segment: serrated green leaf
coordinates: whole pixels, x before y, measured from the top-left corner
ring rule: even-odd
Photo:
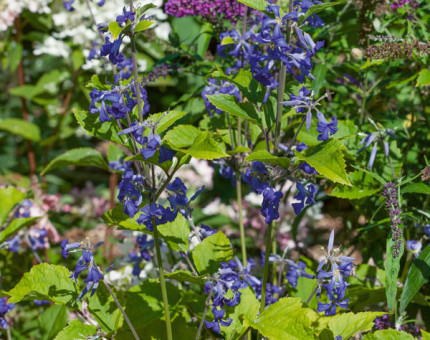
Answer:
[[[79,339],[87,337],[93,335],[97,332],[97,327],[90,325],[86,325],[82,323],[79,319],[75,319],[70,321],[68,325],[59,333],[57,335],[54,340],[62,340]]]
[[[0,130],[6,131],[13,134],[21,136],[26,139],[36,142],[40,141],[41,136],[40,135],[40,131],[39,127],[35,124],[29,122],[22,119],[14,118],[7,118],[0,121]]]
[[[250,121],[257,123],[262,125],[261,118],[254,106],[249,102],[239,103],[237,99],[234,95],[222,94],[217,95],[210,95],[206,96],[211,103],[217,108],[221,110],[229,113],[234,116],[241,117]]]
[[[332,7],[344,3],[342,2],[327,2],[329,3],[324,3],[320,4],[312,5],[306,13],[302,21],[306,20],[308,18],[312,15],[324,10],[330,7]]]
[[[359,199],[373,195],[380,191],[380,187],[377,186],[372,176],[367,173],[359,171],[353,171],[348,174],[348,177],[352,185],[353,186],[349,186],[338,184],[335,187],[329,194],[331,196],[348,199]]]
[[[215,234],[210,236],[205,239],[198,245],[193,249],[192,256],[197,270],[200,274],[204,274],[208,273],[212,274],[218,271],[221,262],[226,262],[232,257],[233,253],[232,247],[228,239],[223,232],[218,232]]]
[[[108,29],[110,33],[111,33],[113,38],[116,40],[122,31],[123,29],[118,23],[117,21],[113,21],[109,23]]]
[[[402,189],[402,193],[414,193],[430,195],[430,186],[424,183],[411,183]]]
[[[49,163],[41,173],[43,175],[50,171],[51,171],[60,167],[68,166],[72,165],[77,166],[91,166],[98,167],[105,170],[109,170],[108,166],[102,155],[97,150],[90,148],[79,148],[73,149],[67,151],[63,154],[57,157]]]
[[[344,339],[348,339],[354,336],[357,332],[364,332],[372,329],[374,325],[373,319],[381,316],[385,314],[384,312],[364,312],[356,314],[350,313],[346,313],[337,315],[330,320],[328,326],[333,333],[335,337],[340,335]]]
[[[252,153],[245,158],[246,161],[259,161],[265,163],[267,163],[280,166],[285,169],[288,169],[290,164],[290,159],[287,157],[278,157],[273,155],[265,150],[260,150],[262,151],[257,151]]]
[[[148,20],[141,20],[136,26],[134,30],[134,32],[138,32],[143,31],[151,27],[155,22],[156,21]]]
[[[178,270],[176,271],[171,273],[167,273],[166,272],[165,277],[171,280],[175,280],[183,282],[188,282],[197,284],[200,286],[204,286],[205,282],[206,282],[205,277],[204,275],[196,276],[191,273],[192,272],[182,270]]]
[[[13,219],[5,229],[0,232],[0,243],[4,242],[5,241],[11,237],[17,232],[21,229],[25,227],[34,223],[39,217],[31,217],[27,218],[17,218]]]
[[[115,331],[119,329],[122,325],[124,320],[121,312],[110,294],[104,284],[100,283],[94,295],[90,297],[88,293],[84,298],[88,300],[88,309],[91,314],[97,321],[104,331]],[[116,291],[111,287],[119,302],[123,307],[125,301],[122,292]]]
[[[400,300],[399,314],[401,315],[405,310],[407,306],[416,294],[421,288],[424,284],[428,282],[430,277],[430,246],[426,246],[422,251],[416,259],[414,259],[410,267],[406,281],[401,295]]]
[[[419,72],[419,73],[416,84],[416,87],[422,86],[426,86],[430,85],[430,70],[428,69],[424,69]]]
[[[226,157],[230,157],[218,144],[211,136],[211,132],[204,132],[197,136],[192,146],[187,149],[178,149],[178,150],[195,158],[200,159],[211,160]]]
[[[346,147],[336,139],[331,139],[321,143],[313,147],[310,147],[301,153],[294,151],[298,159],[306,162],[316,169],[318,173],[337,183],[344,184],[350,186],[351,184],[347,176],[345,168],[346,166],[342,151]]]
[[[396,308],[397,302],[397,292],[398,288],[397,285],[398,277],[400,269],[400,261],[404,251],[404,246],[402,241],[402,243],[399,257],[394,258],[392,253],[393,251],[393,243],[392,238],[390,235],[387,239],[386,256],[385,266],[386,278],[386,293],[388,309],[393,312]]]
[[[176,149],[182,149],[191,146],[194,142],[197,137],[202,134],[202,131],[195,127],[191,125],[178,125],[178,126],[167,132],[163,139],[163,142],[167,143],[171,148]]]
[[[274,340],[308,340],[314,339],[313,331],[310,327],[310,321],[307,315],[307,310],[301,307],[302,301],[298,298],[283,298],[266,308],[257,319],[250,319],[245,316],[245,320],[247,325],[259,331],[264,336]]]
[[[135,219],[131,219],[129,216],[124,213],[122,204],[119,204],[114,208],[108,211],[104,214],[102,216],[103,221],[109,226],[118,226],[118,229],[122,230],[123,229],[138,231],[141,231],[145,233],[151,234],[144,225],[139,225],[135,220],[139,215],[138,213],[135,217]],[[142,203],[146,204],[145,202]]]
[[[0,188],[0,226],[4,226],[3,225],[7,217],[12,210],[18,203],[24,199],[26,195],[21,191],[11,186],[7,188]]]
[[[398,331],[394,329],[387,329],[383,330],[380,330],[373,333],[369,333],[364,335],[363,340],[415,340],[416,338],[410,334],[402,331]]]
[[[231,324],[227,327],[221,326],[221,331],[225,338],[225,340],[236,340],[241,339],[246,332],[248,328],[244,325],[244,321],[245,315],[248,319],[252,320],[256,318],[258,314],[260,304],[251,288],[249,286],[242,290],[241,291],[241,296],[240,303],[234,307],[223,306],[226,311],[225,317],[233,320]]]
[[[111,121],[108,121],[101,123],[97,114],[92,114],[87,111],[74,110],[74,114],[78,122],[88,133],[97,138],[102,140],[109,141],[126,146],[131,146],[131,138],[127,136],[123,136],[123,140],[117,133],[120,131],[116,127],[115,123]]]
[[[267,0],[237,0],[241,3],[242,3],[247,6],[255,9],[262,12],[265,12],[267,6],[271,4],[266,1]]]
[[[163,112],[151,115],[149,119],[153,122],[159,122],[157,126],[157,133],[160,134],[166,130],[177,121],[187,114],[187,112],[180,111],[176,111],[172,110],[172,111]]]
[[[67,322],[67,310],[65,306],[61,305],[54,305],[45,310],[38,318],[39,326],[43,333],[42,340],[46,340],[51,339],[59,332],[64,328]]]
[[[161,225],[157,226],[157,229],[161,235],[161,236],[171,249],[175,251],[181,251],[187,254],[189,245],[188,241],[188,237],[190,233],[190,228],[187,221],[184,216],[180,213],[178,213],[176,218],[174,221]]]
[[[48,300],[60,305],[67,304],[74,304],[78,296],[78,294],[75,283],[70,278],[70,271],[62,265],[55,265],[44,263],[32,267],[30,272],[24,274],[22,278],[15,287],[6,293],[10,297],[8,302],[17,303],[21,301],[40,300]]]

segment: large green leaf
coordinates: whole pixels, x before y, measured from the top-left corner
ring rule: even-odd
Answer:
[[[117,129],[115,122],[107,121],[102,123],[100,122],[98,114],[92,114],[87,111],[74,110],[74,114],[78,122],[88,133],[97,138],[102,140],[109,141],[120,144],[126,146],[131,146],[131,138],[128,134],[122,137],[118,136],[119,129]]]
[[[211,132],[204,132],[197,136],[192,146],[187,149],[178,150],[193,157],[198,159],[202,159],[211,160],[226,157],[230,157],[218,144],[211,136]]]
[[[260,161],[264,163],[267,163],[280,166],[285,169],[288,169],[290,164],[290,159],[287,157],[278,157],[273,155],[265,150],[260,150],[262,151],[257,151],[252,153],[245,158],[246,161]]]
[[[364,312],[356,314],[350,313],[346,313],[337,315],[331,319],[328,325],[330,329],[335,337],[340,335],[344,339],[348,339],[354,336],[357,332],[364,332],[372,329],[374,325],[373,319],[381,316],[385,314],[384,312]]]
[[[314,146],[307,149],[300,153],[295,150],[295,153],[298,159],[305,161],[317,170],[322,175],[335,182],[347,185],[351,185],[345,169],[346,166],[342,151],[346,147],[337,140],[331,139]]]
[[[313,331],[310,327],[310,321],[306,309],[301,308],[302,301],[298,298],[283,298],[269,306],[256,319],[249,319],[245,314],[245,325],[249,326],[259,331],[264,336],[274,340],[308,340],[314,339]]]
[[[0,130],[8,131],[13,134],[21,136],[26,139],[36,142],[40,140],[41,136],[40,135],[40,131],[39,127],[35,124],[29,122],[22,119],[14,118],[7,118],[0,121]]]
[[[230,242],[223,232],[219,232],[215,234],[210,236],[203,240],[200,244],[196,246],[192,253],[192,257],[194,261],[197,270],[200,274],[204,274],[208,273],[212,274],[218,271],[220,262],[226,262],[233,256],[233,251]]]
[[[109,169],[108,165],[101,154],[97,150],[90,148],[79,148],[73,149],[67,151],[63,154],[57,157],[49,163],[41,173],[43,175],[50,171],[51,171],[60,167],[68,166],[72,165],[77,166],[91,166],[98,167],[105,170]]]
[[[411,183],[404,188],[402,189],[402,193],[414,193],[430,195],[430,186],[424,183]]]
[[[178,125],[178,126],[167,132],[163,139],[163,142],[167,143],[171,148],[176,149],[182,149],[191,146],[196,138],[203,132],[195,127],[191,125]]]
[[[353,171],[348,174],[348,177],[352,185],[352,186],[337,184],[333,190],[328,195],[348,199],[359,199],[365,197],[371,196],[375,194],[380,191],[380,187],[376,184],[372,176],[367,173],[360,171]]]
[[[147,119],[150,121],[155,122],[153,123],[158,122],[157,129],[157,133],[160,134],[166,130],[177,121],[187,114],[187,112],[180,111],[176,111],[172,110],[172,111],[163,112],[155,114],[153,114]]]
[[[8,302],[17,303],[21,301],[42,300],[47,300],[52,301],[57,304],[74,304],[78,296],[78,294],[75,283],[70,278],[70,271],[62,265],[55,265],[44,263],[32,267],[29,273],[25,273],[22,278],[15,287],[6,293],[10,297]]]
[[[234,95],[222,94],[216,95],[208,95],[207,97],[212,104],[216,107],[221,110],[229,113],[234,116],[240,117],[259,124],[262,124],[260,116],[254,106],[249,102],[239,103],[237,99]]]
[[[45,310],[38,318],[39,326],[43,333],[42,340],[46,340],[51,339],[59,332],[64,328],[67,322],[67,310],[65,306],[61,305],[54,305]]]
[[[387,240],[386,255],[385,267],[386,275],[386,293],[388,308],[390,311],[394,311],[396,309],[397,301],[397,291],[398,277],[400,269],[400,261],[404,251],[404,246],[402,241],[402,243],[399,257],[394,258],[392,253],[393,251],[393,241],[390,235]]]
[[[86,325],[82,323],[79,319],[75,319],[70,321],[68,325],[59,333],[57,335],[54,340],[63,340],[78,339],[85,338],[89,336],[94,335],[97,331],[97,327],[92,325]]]
[[[241,296],[240,303],[234,307],[223,306],[226,311],[226,318],[230,318],[234,321],[227,327],[221,326],[221,331],[224,336],[226,340],[236,340],[241,339],[247,330],[247,328],[244,324],[244,316],[250,320],[257,318],[260,303],[255,296],[255,294],[250,287],[246,287],[245,289],[241,290]]]
[[[197,284],[201,286],[203,286],[206,280],[204,279],[205,277],[204,275],[200,276],[196,276],[191,273],[192,272],[181,270],[177,270],[177,271],[170,273],[166,273],[165,276],[166,278],[183,282],[188,282]]]
[[[3,225],[7,217],[12,210],[19,202],[25,198],[26,194],[13,187],[9,187],[7,188],[0,188],[0,227]]]
[[[400,316],[404,311],[409,303],[424,284],[428,282],[430,278],[430,246],[426,246],[420,254],[412,263],[410,267],[408,275],[400,299],[400,303],[399,312]]]
[[[0,243],[4,242],[5,241],[11,237],[17,232],[21,229],[25,227],[34,223],[39,217],[31,217],[27,218],[17,218],[13,219],[5,229],[0,232]]]
[[[364,335],[363,340],[415,340],[416,338],[410,334],[402,331],[398,331],[394,329],[387,329],[383,330],[380,330],[373,333],[369,333]]]
[[[430,70],[426,69],[422,69],[419,73],[418,78],[416,84],[417,87],[422,86],[426,86],[430,85]]]
[[[175,251],[181,251],[187,254],[189,245],[188,241],[188,237],[190,233],[190,229],[187,221],[184,216],[180,213],[178,213],[176,218],[174,221],[158,226],[157,229],[161,235],[161,236],[171,249]]]
[[[88,293],[84,298],[88,299],[88,309],[91,314],[97,321],[104,331],[115,331],[121,327],[123,323],[123,316],[121,312],[117,306],[114,300],[103,283],[100,283],[94,295],[91,298]],[[122,292],[117,292],[112,288],[113,291],[122,306],[124,306],[124,300]]]

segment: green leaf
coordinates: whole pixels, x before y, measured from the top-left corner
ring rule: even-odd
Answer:
[[[221,262],[226,262],[233,256],[233,251],[230,242],[223,232],[219,232],[210,236],[205,239],[198,245],[193,249],[192,256],[197,270],[200,274],[204,274],[208,273],[212,274],[218,271]]]
[[[244,318],[252,320],[256,318],[258,314],[260,304],[251,288],[249,286],[242,290],[241,291],[241,296],[240,303],[234,307],[223,306],[226,311],[226,318],[230,318],[234,321],[227,327],[221,326],[221,331],[225,338],[225,340],[236,340],[241,339],[246,332],[247,328],[244,324]]]
[[[108,149],[107,158],[109,162],[113,162],[121,160],[125,155],[122,149],[116,145],[114,144],[109,144]]]
[[[317,170],[322,175],[335,182],[351,186],[345,168],[346,166],[342,151],[346,147],[336,139],[330,139],[319,144],[313,147],[309,147],[309,148],[300,153],[295,150],[294,151],[299,160],[305,161]]]
[[[4,242],[5,241],[11,237],[17,232],[21,229],[25,227],[34,223],[39,217],[30,217],[28,218],[17,218],[11,221],[7,227],[3,230],[0,233],[0,243]]]
[[[117,21],[113,21],[109,23],[108,29],[109,31],[112,35],[115,40],[116,40],[122,31],[123,29],[118,23]]]
[[[74,110],[74,114],[78,122],[88,133],[97,138],[101,140],[109,141],[126,146],[132,146],[131,142],[131,138],[127,136],[123,136],[124,140],[118,136],[115,123],[111,121],[108,121],[101,123],[97,114],[92,114],[87,111]]]
[[[194,142],[197,137],[202,134],[202,131],[195,127],[191,125],[179,125],[167,132],[163,139],[163,142],[167,143],[171,148],[176,149],[182,149],[191,146]]]
[[[98,167],[105,170],[109,170],[108,165],[101,154],[97,150],[90,148],[79,148],[73,149],[67,151],[63,154],[57,157],[49,163],[41,173],[43,175],[50,171],[51,171],[60,167],[68,166],[72,165],[77,166],[91,166]]]
[[[428,282],[430,277],[430,246],[427,246],[411,264],[405,284],[400,299],[399,316],[403,313],[409,303],[424,284]]]
[[[404,188],[402,189],[402,193],[414,193],[430,195],[430,186],[424,183],[411,183]]]
[[[373,195],[380,191],[380,187],[377,186],[372,176],[367,173],[360,171],[353,171],[348,174],[348,177],[352,185],[353,186],[348,186],[339,184],[335,186],[335,188],[328,194],[331,196],[348,199],[359,199]]]
[[[207,22],[202,25],[200,32],[200,36],[197,41],[197,54],[202,58],[204,58],[209,46],[211,40],[213,35],[213,26],[211,23]]]
[[[421,86],[426,86],[430,85],[430,70],[428,69],[424,69],[419,72],[418,78],[416,83],[416,87]]]
[[[217,108],[221,110],[229,113],[234,116],[241,117],[250,121],[257,123],[261,125],[262,124],[260,116],[254,106],[249,102],[239,103],[237,99],[234,95],[222,94],[217,95],[210,95],[206,96],[211,103]]]
[[[421,329],[421,333],[422,337],[421,340],[430,340],[430,333],[427,332]]]
[[[308,18],[312,15],[324,10],[330,7],[332,7],[344,3],[342,2],[329,2],[327,3],[312,5],[306,13],[302,21],[306,20]]]
[[[245,158],[246,161],[260,161],[262,162],[280,166],[285,169],[288,169],[290,164],[290,159],[287,157],[278,157],[273,155],[265,150],[260,150],[262,151],[257,151],[252,153]]]
[[[155,22],[156,21],[148,20],[141,20],[136,26],[134,30],[134,32],[138,32],[143,31],[151,27]]]
[[[24,86],[15,87],[10,89],[9,92],[11,95],[16,96],[22,97],[30,100],[34,98],[36,96],[44,92],[44,88],[33,85],[22,85]]]
[[[124,213],[122,204],[118,204],[116,207],[108,211],[102,215],[102,218],[105,223],[110,226],[118,226],[118,229],[122,230],[123,229],[139,231],[146,233],[151,234],[151,232],[147,231],[146,226],[137,224],[136,220],[140,214],[136,214],[135,219],[131,219],[129,216]]]
[[[373,333],[369,333],[364,335],[363,340],[415,340],[416,338],[410,334],[402,331],[398,331],[394,329],[388,329],[384,330],[380,330]]]
[[[396,308],[397,302],[397,281],[400,269],[400,261],[404,251],[404,246],[402,241],[402,243],[399,257],[394,258],[392,254],[393,248],[393,242],[391,236],[387,237],[386,258],[385,264],[386,278],[386,293],[388,309],[393,312]]]
[[[40,141],[41,136],[40,135],[40,131],[39,127],[35,124],[29,122],[22,119],[14,118],[8,118],[0,121],[0,129],[11,133],[17,135],[21,136],[26,139],[36,142]]]
[[[75,283],[70,278],[70,271],[62,265],[55,265],[44,263],[32,267],[29,273],[25,273],[24,275],[15,287],[6,293],[9,297],[9,302],[16,303],[21,301],[40,300],[48,300],[60,305],[67,304],[74,304],[78,296],[78,294]]]
[[[193,275],[191,272],[182,270],[178,270],[176,271],[171,273],[167,273],[166,272],[165,277],[171,280],[176,280],[182,282],[188,282],[197,284],[202,287],[205,283],[206,282],[205,277],[204,275],[198,276]]]
[[[68,325],[59,333],[57,335],[54,340],[62,340],[79,339],[88,337],[95,334],[97,331],[97,327],[92,325],[86,325],[82,323],[79,319],[75,319],[70,321]]]
[[[100,283],[94,295],[90,298],[88,293],[84,298],[88,299],[88,309],[91,314],[97,321],[104,331],[115,331],[121,327],[123,323],[123,317],[121,312],[110,294],[104,284]],[[123,307],[124,305],[124,300],[122,292],[115,291],[113,287],[111,287],[118,300]]]
[[[267,0],[238,0],[239,2],[244,4],[247,6],[255,9],[262,12],[265,12],[267,6],[271,4],[266,1]]]
[[[39,326],[42,331],[43,336],[41,340],[46,340],[51,339],[59,332],[64,328],[67,322],[67,310],[65,306],[61,305],[54,305],[45,310],[38,318]]]
[[[212,139],[210,132],[204,132],[197,136],[192,146],[187,149],[176,149],[195,158],[200,159],[212,160],[217,158],[230,157],[218,144],[215,140]]]
[[[354,336],[357,332],[364,332],[372,329],[374,325],[373,319],[381,316],[385,314],[384,312],[364,312],[356,314],[350,313],[346,313],[337,315],[330,320],[328,326],[333,333],[335,337],[340,335],[344,339],[348,339]]]
[[[157,133],[160,134],[166,130],[177,121],[187,114],[187,112],[180,111],[176,111],[172,110],[172,111],[163,112],[151,115],[149,119],[147,119],[153,122],[158,122],[157,129]]]
[[[383,64],[385,60],[383,59],[373,59],[371,60],[366,60],[366,61],[360,68],[360,70],[362,70],[372,66],[379,65]]]
[[[178,213],[176,218],[174,221],[161,225],[157,226],[157,230],[158,230],[162,237],[171,249],[175,251],[181,251],[187,254],[189,245],[188,242],[188,238],[190,231],[188,223],[184,216],[180,213]]]
[[[310,326],[310,321],[307,315],[307,309],[301,308],[301,300],[298,298],[283,298],[266,308],[257,319],[250,319],[245,316],[246,325],[258,330],[262,335],[271,339],[294,340],[313,340],[314,336]]]
[[[350,120],[338,120],[338,131],[330,137],[333,139],[343,140],[344,139],[353,137],[357,134],[358,130],[354,122]],[[317,138],[319,134],[315,132],[317,128],[317,121],[312,119],[311,127],[309,131],[305,129],[301,129],[297,138],[297,140],[304,143],[309,146],[313,146],[317,145],[321,143]]]
[[[16,205],[25,198],[26,194],[11,186],[7,188],[0,188],[0,226],[4,226],[3,225],[6,219],[9,214]]]

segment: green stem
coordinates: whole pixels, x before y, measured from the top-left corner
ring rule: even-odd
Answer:
[[[159,271],[159,275],[163,301],[164,307],[165,319],[167,334],[167,339],[172,340],[172,331],[170,317],[168,299],[167,294],[166,283],[163,268],[161,255],[161,251],[158,233],[157,227],[155,223],[153,223],[154,227],[153,234],[154,239],[154,243],[156,250],[156,254]]]
[[[276,254],[277,250],[277,246],[276,229],[276,225],[274,225],[273,231],[272,248],[272,253]],[[273,285],[278,285],[277,276],[277,266],[275,263],[272,267],[272,273],[273,281]]]
[[[116,297],[109,284],[106,280],[103,280],[103,282],[108,291],[114,300],[117,306],[120,310],[124,317],[128,325],[136,340],[140,340],[139,337],[136,332],[128,317],[117,298]]]
[[[245,235],[244,225],[243,221],[242,204],[241,180],[240,175],[241,174],[236,174],[236,180],[237,198],[238,208],[239,220],[240,234],[241,240],[242,262],[244,267],[246,266],[247,260],[246,244]]]
[[[264,310],[265,306],[266,292],[266,287],[268,279],[269,264],[269,260],[271,243],[272,230],[274,223],[273,221],[272,223],[268,225],[268,228],[266,238],[265,258],[264,261],[263,278],[262,289],[260,307],[260,315]]]
[[[213,293],[213,289],[212,287],[207,298],[205,302],[205,307],[200,324],[199,325],[198,332],[197,332],[195,340],[199,340],[201,332],[203,328],[204,321],[206,317],[208,310],[211,304],[211,298]],[[213,285],[212,286],[213,288]]]
[[[406,280],[409,270],[409,268],[411,264],[413,259],[413,255],[410,253],[408,253],[407,257],[402,273],[400,281],[404,284]]]
[[[311,293],[307,300],[306,301],[306,305],[310,305],[309,304],[312,298],[317,291],[318,287],[318,282],[316,286],[314,289]]]
[[[287,157],[289,153],[296,140],[299,133],[300,133],[301,129],[303,126],[306,120],[306,116],[304,116],[298,128],[285,153],[285,154]]]
[[[279,78],[279,83],[277,99],[277,106],[276,119],[275,130],[274,151],[274,155],[277,155],[279,145],[280,141],[281,128],[282,108],[283,105],[281,103],[283,100],[285,89],[286,72],[287,68],[282,64],[280,71]]]

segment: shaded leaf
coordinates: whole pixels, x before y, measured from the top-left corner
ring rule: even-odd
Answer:
[[[54,305],[45,310],[39,317],[38,320],[41,331],[42,329],[43,335],[42,340],[46,340],[51,339],[59,332],[64,328],[67,322],[67,310],[65,306],[61,305]]]
[[[5,229],[0,232],[0,243],[1,243],[5,241],[11,237],[17,232],[21,229],[29,225],[31,225],[40,217],[31,217],[27,218],[16,218],[11,221]]]
[[[39,127],[35,124],[29,122],[22,119],[14,118],[7,118],[0,121],[0,129],[11,133],[17,135],[21,136],[26,139],[36,142],[40,141],[41,136],[40,135],[40,131]]]
[[[161,235],[161,236],[171,249],[175,251],[181,251],[187,254],[188,250],[188,238],[190,231],[188,223],[184,216],[180,213],[178,213],[176,218],[174,221],[161,225],[157,226],[157,229]]]

